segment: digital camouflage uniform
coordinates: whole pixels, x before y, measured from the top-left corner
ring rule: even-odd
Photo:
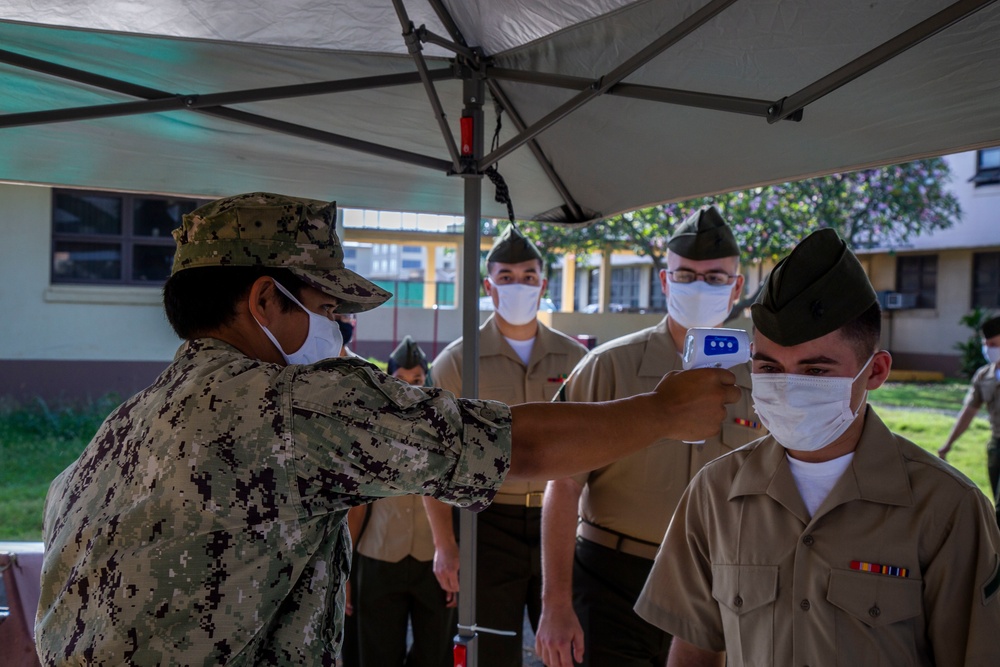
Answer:
[[[46,501],[44,525],[45,555],[35,636],[40,657],[46,665],[333,665],[342,637],[344,610],[343,590],[350,564],[350,543],[345,518],[348,508],[386,495],[429,494],[459,506],[483,509],[505,476],[510,457],[510,412],[503,404],[459,399],[441,390],[412,387],[350,358],[287,366],[259,361],[216,339],[203,338],[187,341],[154,384],[116,408],[80,457],[53,482]],[[333,230],[334,205],[257,193],[214,202],[186,216],[179,231],[175,271],[198,265],[257,265],[289,267],[311,284],[344,299],[345,310],[364,310],[384,301],[389,295],[343,267],[341,248]]]

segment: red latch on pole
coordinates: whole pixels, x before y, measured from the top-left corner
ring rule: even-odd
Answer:
[[[460,118],[461,132],[461,155],[464,157],[471,157],[473,154],[473,143],[474,121],[473,117],[464,116]]]
[[[467,645],[463,644],[454,644],[453,651],[454,667],[466,667],[467,663]]]

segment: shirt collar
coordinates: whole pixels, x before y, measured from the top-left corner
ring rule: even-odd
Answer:
[[[831,491],[817,515],[832,507],[857,499],[888,505],[909,506],[914,503],[911,487],[898,437],[889,430],[869,405],[866,413],[864,427],[851,464]],[[785,458],[785,450],[773,437],[768,436],[751,450],[734,477],[728,498],[731,500],[743,495],[767,494],[796,514],[805,510]]]
[[[669,331],[667,316],[652,329],[648,337],[638,371],[638,377],[660,377],[673,370],[678,370],[682,369],[682,363]]]
[[[522,360],[506,340],[499,328],[494,315],[490,316],[480,328],[480,356],[491,356],[496,355],[505,356],[523,365]],[[552,333],[542,322],[538,321],[536,335],[529,362],[529,366],[534,363],[537,357],[543,356],[548,348],[548,341]]]

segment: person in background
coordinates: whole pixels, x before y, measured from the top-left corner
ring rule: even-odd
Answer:
[[[354,356],[360,358],[349,346],[353,341],[357,323],[356,316],[354,313],[333,313],[332,318],[337,324],[340,331],[343,342],[343,347],[340,356]]]
[[[546,288],[543,259],[537,247],[511,223],[497,238],[487,256],[487,276],[482,285],[493,301],[495,313],[480,327],[479,378],[478,397],[513,404],[552,399],[575,364],[584,356],[586,349],[572,338],[541,323],[537,318],[538,307]],[[482,627],[515,632],[515,637],[480,633],[479,663],[481,667],[519,667],[522,663],[522,635],[526,610],[531,626],[536,629],[541,609],[541,587],[540,524],[545,482],[508,481],[500,488],[491,507],[479,515],[477,527],[476,623]],[[431,520],[437,547],[436,569],[446,590],[458,591],[458,554],[450,508],[429,498],[424,502]],[[462,338],[445,347],[434,362],[431,372],[433,385],[460,394],[462,378]]]
[[[729,407],[718,436],[696,445],[665,438],[641,452],[585,474],[549,482],[543,512],[543,553],[544,575],[543,613],[535,644],[539,654],[549,667],[571,667],[576,661],[592,666],[622,667],[663,665],[671,637],[636,615],[633,610],[675,506],[689,480],[706,462],[763,435],[749,400],[749,365],[732,369],[743,392],[741,400]],[[741,294],[744,279],[739,270],[739,248],[728,224],[713,206],[692,213],[667,240],[666,269],[660,272],[660,283],[668,303],[668,313],[658,325],[608,342],[591,351],[571,374],[564,387],[565,398],[572,401],[599,401],[621,398],[647,391],[666,373],[682,367],[681,355],[689,327],[721,327]]]
[[[450,667],[452,663],[452,638],[456,632],[454,608],[456,596],[441,589],[433,571],[434,546],[429,523],[420,496],[409,495],[382,498],[368,505],[350,508],[348,522],[357,547],[358,557],[355,563],[356,581],[352,587],[359,638],[361,667]],[[388,361],[387,373],[417,387],[425,386],[428,366],[426,355],[408,334],[393,351]],[[412,625],[412,644],[407,648],[408,623]]]
[[[945,443],[939,450],[939,455],[942,459],[946,458],[954,443],[967,429],[982,406],[986,406],[991,429],[991,438],[987,445],[987,468],[990,483],[997,509],[997,519],[1000,524],[1000,494],[997,489],[1000,485],[1000,391],[998,387],[1000,383],[1000,317],[993,317],[982,324],[982,353],[988,363],[977,370],[973,376],[961,410],[954,426]]]
[[[889,353],[880,349],[881,312],[875,291],[857,258],[832,229],[823,228],[804,239],[772,271],[751,310],[754,325],[752,390],[754,405],[770,435],[705,465],[685,491],[635,609],[642,617],[675,636],[667,664],[671,667],[846,665],[995,665],[1000,659],[1000,533],[986,498],[974,483],[936,457],[887,429],[866,398],[885,381],[892,365]]]
[[[43,533],[45,547],[35,628],[38,657],[47,666],[90,664],[334,665],[343,639],[345,588],[352,553],[346,518],[348,508],[391,495],[425,494],[477,512],[487,506],[504,480],[535,480],[568,475],[628,454],[651,443],[659,432],[692,439],[714,435],[718,415],[739,395],[731,373],[713,368],[667,376],[651,394],[600,406],[542,403],[508,406],[498,402],[457,398],[447,391],[408,385],[355,358],[339,356],[344,341],[332,314],[369,310],[385,302],[391,295],[345,267],[333,203],[269,193],[247,193],[211,202],[187,214],[173,234],[177,245],[172,272],[163,289],[166,318],[183,341],[173,361],[153,383],[113,410],[79,458],[52,482],[45,503]],[[617,418],[631,425],[624,433],[614,425]],[[714,392],[691,390],[713,384]]]

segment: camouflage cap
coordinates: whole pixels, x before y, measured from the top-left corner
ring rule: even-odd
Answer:
[[[981,327],[983,337],[987,339],[1000,335],[1000,316],[994,317],[984,322]]]
[[[214,201],[183,216],[181,227],[172,232],[177,245],[172,273],[193,267],[218,266],[269,267],[287,269],[308,284],[340,300],[339,312],[349,313],[370,310],[390,299],[391,294],[345,267],[343,248],[336,233],[336,203],[260,192],[238,195]]]
[[[765,337],[783,346],[792,346],[821,337],[836,330],[859,316],[877,301],[877,295],[859,260],[832,228],[825,228],[812,233],[798,244],[789,255],[779,261],[769,275],[751,309],[753,324]]]
[[[388,371],[391,375],[397,368],[410,369],[420,366],[426,371],[428,367],[426,355],[413,339],[410,335],[406,335],[403,339],[390,355],[388,363]]]
[[[667,246],[670,251],[690,260],[706,260],[740,256],[740,250],[730,227],[715,207],[711,206],[699,210],[692,214],[678,226],[667,242]]]
[[[495,240],[491,249],[486,258],[486,262],[497,262],[513,264],[533,260],[543,261],[542,255],[534,243],[519,231],[514,224],[509,224]]]

